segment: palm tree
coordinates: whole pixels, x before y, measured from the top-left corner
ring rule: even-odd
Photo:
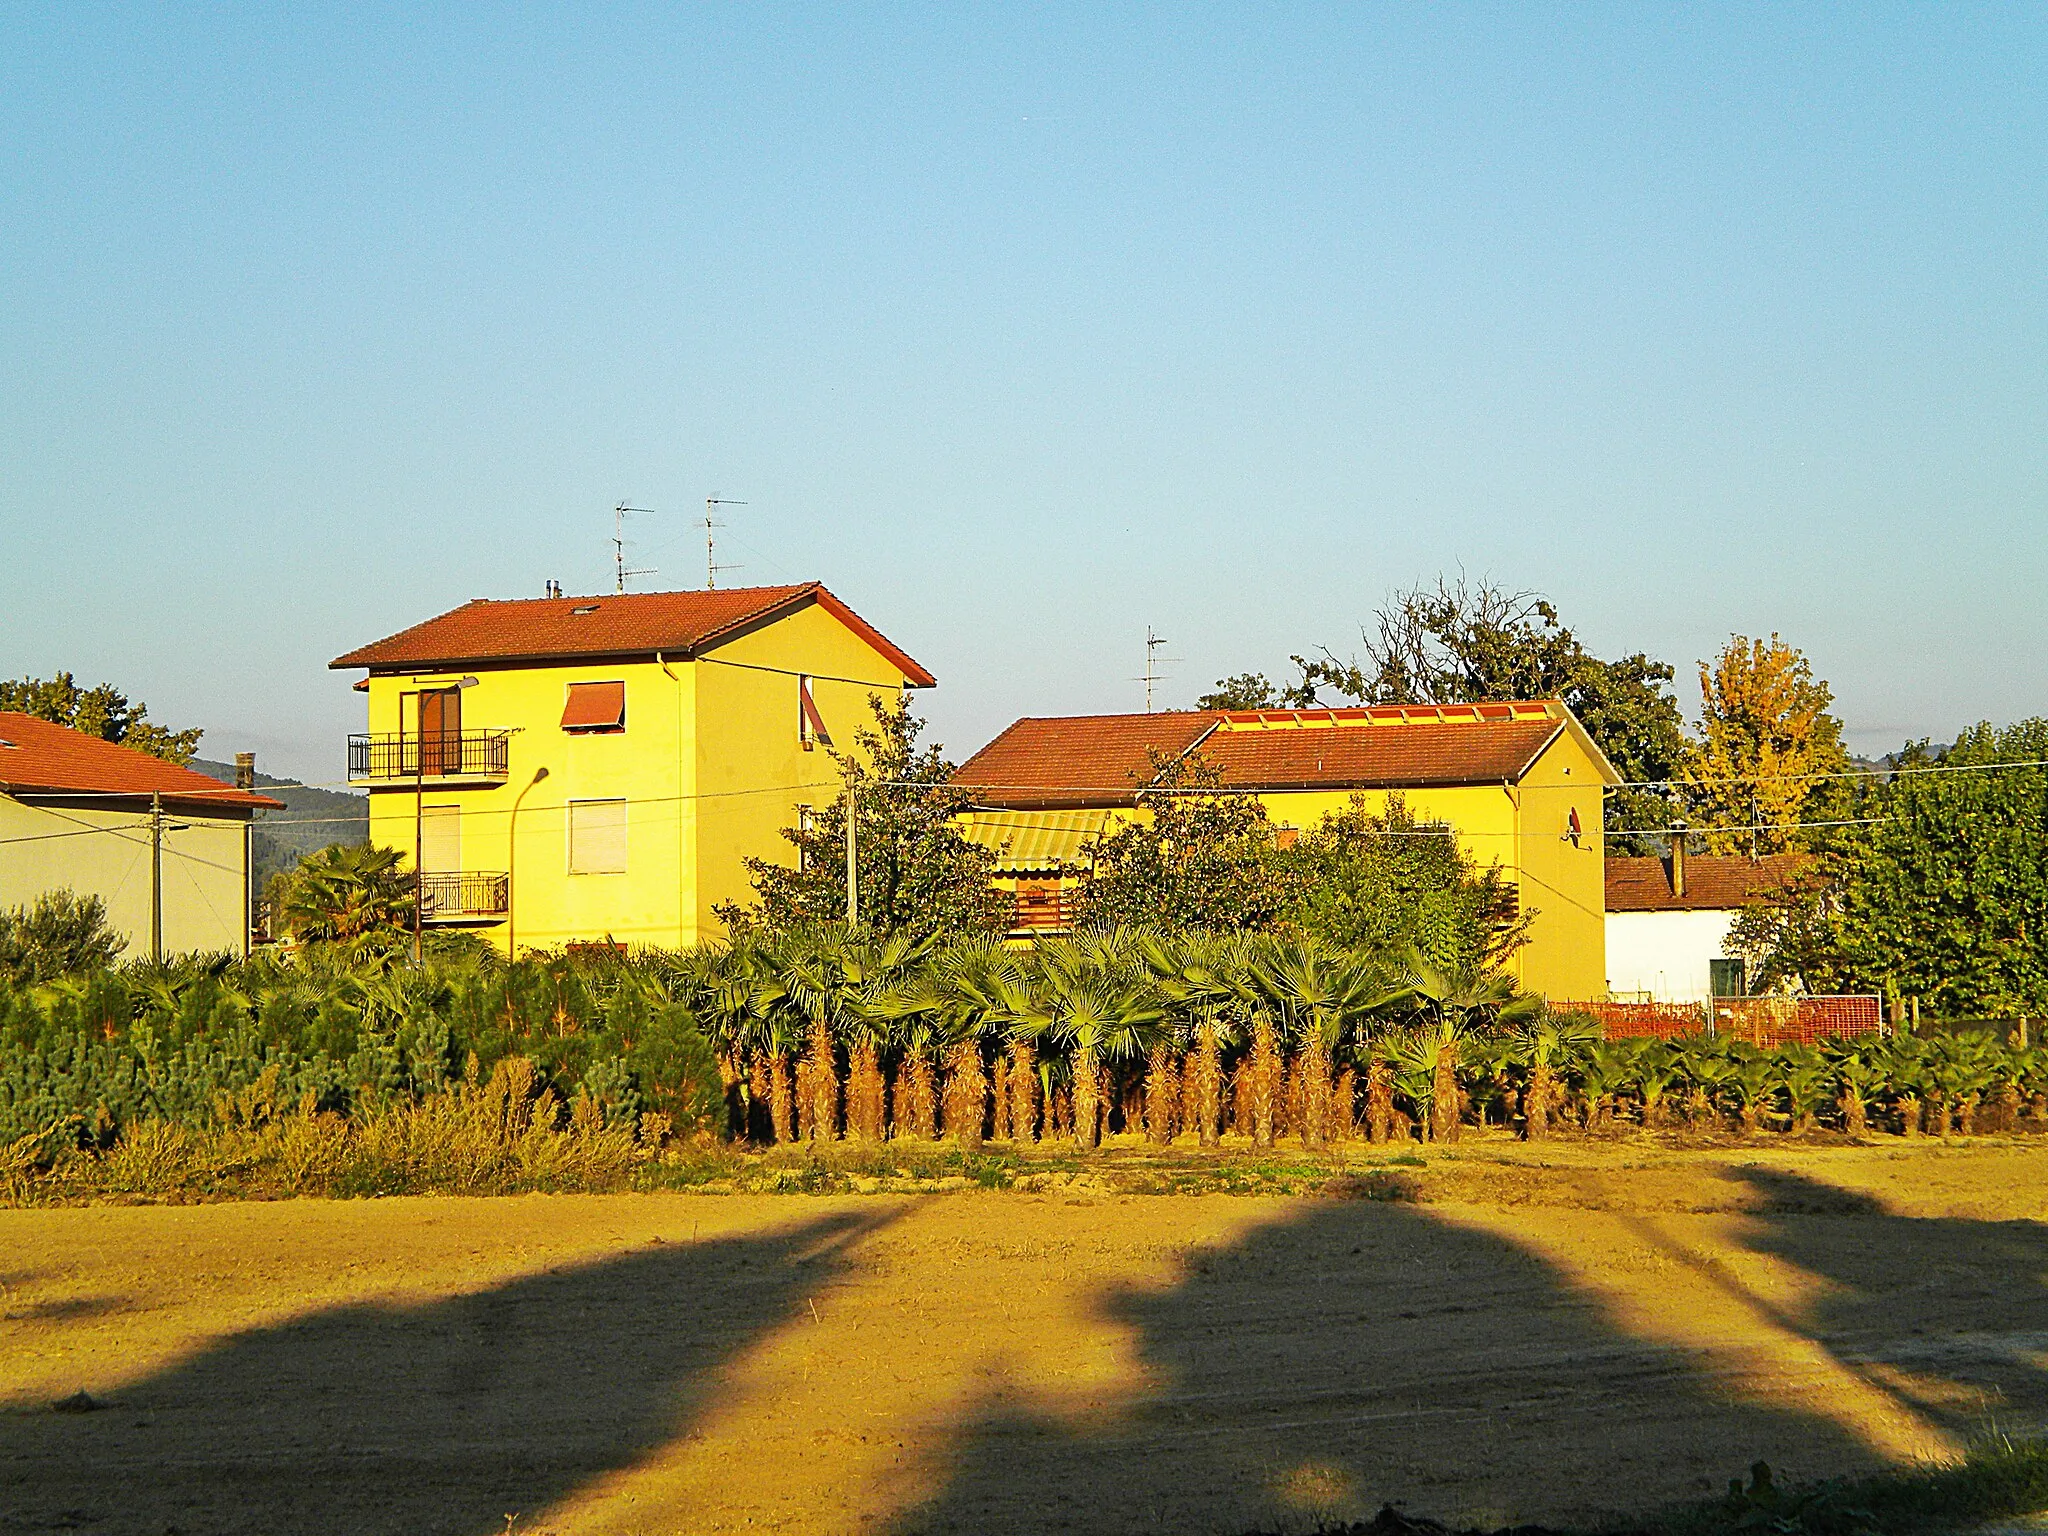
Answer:
[[[1433,1080],[1428,1121],[1432,1140],[1455,1142],[1459,1134],[1460,1110],[1457,1076],[1458,1045],[1468,1030],[1487,1024],[1510,1026],[1538,1016],[1544,1007],[1541,998],[1519,992],[1508,973],[1478,965],[1441,967],[1411,947],[1395,985],[1381,992],[1371,1003],[1373,1010],[1416,1015],[1425,1029],[1435,1032],[1443,1048],[1434,1052]]]
[[[1141,935],[1135,949],[1156,984],[1180,1034],[1193,1050],[1184,1068],[1182,1121],[1193,1126],[1202,1147],[1219,1145],[1224,1079],[1221,1054],[1240,1037],[1256,994],[1249,980],[1255,945],[1248,936],[1164,938],[1156,935]]]
[[[1013,1036],[1056,1045],[1068,1054],[1071,1067],[1075,1140],[1084,1150],[1099,1146],[1103,1126],[1102,1077],[1105,1066],[1143,1058],[1164,1028],[1165,999],[1151,974],[1125,944],[1113,936],[1088,936],[1046,944],[1039,952],[1034,976],[1012,996]]]
[[[1598,1025],[1581,1014],[1558,1014],[1545,1011],[1516,1029],[1517,1056],[1527,1075],[1522,1092],[1523,1137],[1529,1141],[1548,1138],[1551,1112],[1561,1107],[1562,1093],[1560,1079],[1600,1037]]]
[[[1366,1015],[1383,988],[1375,969],[1363,955],[1334,950],[1308,939],[1273,943],[1260,955],[1254,978],[1267,1001],[1277,1009],[1286,1038],[1296,1046],[1296,1070],[1303,1080],[1301,1128],[1305,1147],[1320,1148],[1327,1142],[1330,1127],[1332,1082],[1337,1048]]]
[[[284,927],[301,944],[335,943],[355,955],[393,947],[404,940],[410,929],[415,895],[415,879],[399,867],[403,856],[398,850],[366,845],[333,845],[308,856],[273,885],[276,915]]]

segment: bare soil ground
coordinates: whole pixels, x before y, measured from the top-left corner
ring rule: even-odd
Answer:
[[[1368,1513],[1384,1499],[1458,1522],[1571,1521],[1703,1494],[1763,1456],[1789,1476],[1828,1475],[1946,1453],[1988,1425],[2022,1432],[2048,1426],[2048,1148],[2016,1143],[1700,1150],[1487,1141],[1354,1165],[1317,1198],[1113,1194],[1080,1179],[1048,1192],[846,1197],[651,1195],[0,1210],[0,1531],[333,1533],[652,1532],[1243,1532]],[[83,1389],[93,1411],[52,1411]]]

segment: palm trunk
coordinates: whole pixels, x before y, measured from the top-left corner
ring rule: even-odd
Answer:
[[[1008,1056],[1000,1051],[995,1054],[992,1081],[993,1122],[992,1137],[995,1141],[1004,1142],[1013,1140],[1012,1120],[1013,1108],[1011,1092],[1011,1069]]]
[[[1844,1129],[1848,1135],[1860,1137],[1866,1133],[1867,1125],[1866,1106],[1859,1093],[1852,1088],[1844,1087],[1838,1097],[1838,1108],[1842,1116]]]
[[[1523,1093],[1523,1137],[1528,1141],[1548,1139],[1550,1110],[1554,1091],[1554,1071],[1547,1062],[1539,1062],[1532,1067],[1529,1081]]]
[[[1147,1068],[1144,1096],[1146,1135],[1156,1145],[1168,1145],[1174,1138],[1179,1085],[1173,1045],[1162,1041],[1151,1050]]]
[[[925,1050],[919,1049],[909,1054],[898,1079],[896,1129],[897,1135],[922,1140],[932,1140],[937,1134],[936,1098],[933,1063]]]
[[[829,1025],[820,1017],[812,1021],[809,1030],[807,1069],[809,1091],[806,1120],[806,1135],[811,1141],[836,1140],[838,1112],[839,1086]]]
[[[1328,1134],[1331,1141],[1338,1144],[1346,1143],[1355,1138],[1358,1129],[1356,1096],[1357,1092],[1357,1076],[1354,1069],[1347,1066],[1336,1073],[1328,1109]]]
[[[1369,1063],[1366,1082],[1366,1119],[1368,1140],[1376,1144],[1393,1140],[1395,1126],[1394,1075],[1391,1063],[1376,1056]]]
[[[1900,1118],[1900,1135],[1910,1138],[1917,1138],[1920,1133],[1920,1101],[1916,1096],[1909,1094],[1898,1096],[1897,1107]]]
[[[1010,1050],[1011,1132],[1016,1142],[1027,1144],[1037,1139],[1039,1082],[1034,1048],[1027,1042],[1012,1043]]]
[[[1320,1150],[1328,1144],[1331,1128],[1331,1085],[1332,1063],[1329,1048],[1318,1039],[1297,1056],[1297,1075],[1302,1081],[1300,1121],[1304,1147]]]
[[[791,1089],[789,1057],[785,1052],[777,1051],[769,1056],[769,1112],[773,1139],[778,1144],[787,1144],[795,1139],[794,1128],[795,1117]]]
[[[1212,1020],[1200,1026],[1198,1048],[1194,1065],[1196,1116],[1199,1145],[1214,1148],[1220,1141],[1219,1125],[1221,1113],[1222,1074],[1217,1026]]]
[[[748,1130],[745,1098],[746,1074],[745,1065],[739,1051],[718,1051],[716,1060],[721,1082],[726,1118],[727,1135],[744,1139]]]
[[[970,1040],[957,1043],[949,1049],[946,1062],[947,1074],[944,1099],[946,1132],[958,1138],[962,1146],[970,1151],[979,1150],[983,1142],[987,1100],[987,1081],[978,1043]]]
[[[1270,1148],[1274,1141],[1275,1098],[1279,1083],[1281,1064],[1271,1020],[1261,1013],[1254,1021],[1252,1049],[1249,1064],[1251,1138],[1256,1147]]]
[[[882,1140],[885,1105],[885,1087],[875,1043],[870,1038],[856,1042],[850,1055],[846,1100],[847,1131],[853,1137],[865,1143]]]
[[[1093,1149],[1099,1145],[1100,1097],[1101,1086],[1094,1047],[1084,1044],[1076,1052],[1073,1070],[1074,1139],[1082,1149]]]
[[[1279,1046],[1276,1031],[1276,1051],[1280,1058],[1274,1101],[1274,1117],[1273,1134],[1275,1143],[1292,1132],[1298,1133],[1302,1127],[1301,1113],[1303,1090],[1299,1055],[1289,1058]]]
[[[1925,1101],[1926,1128],[1937,1136],[1945,1138],[1950,1134],[1950,1109],[1948,1097],[1945,1092],[1938,1090],[1927,1095]]]
[[[1460,1133],[1459,1090],[1456,1073],[1456,1041],[1446,1035],[1440,1042],[1432,1082],[1431,1139],[1440,1143],[1457,1143]]]
[[[2016,1085],[2008,1083],[1999,1088],[1995,1100],[1995,1130],[2001,1134],[2012,1134],[2018,1130],[2020,1115],[2020,1094]]]

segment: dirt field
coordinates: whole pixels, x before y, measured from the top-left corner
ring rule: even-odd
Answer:
[[[2048,1149],[2011,1145],[1688,1153],[1490,1143],[1385,1168],[1367,1188],[1411,1201],[975,1193],[920,1197],[621,1196],[0,1211],[0,1531],[425,1533],[558,1532],[1239,1532],[1406,1503],[1417,1512],[1496,1523],[1581,1517],[1715,1490],[1759,1455],[1797,1476],[1940,1454],[1988,1423],[2025,1430],[2048,1421]],[[106,1406],[74,1414],[49,1405],[82,1389]]]

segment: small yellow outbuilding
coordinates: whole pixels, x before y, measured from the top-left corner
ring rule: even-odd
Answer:
[[[349,740],[349,778],[371,790],[371,842],[404,850],[419,871],[424,922],[475,928],[508,953],[584,941],[687,947],[722,932],[713,907],[752,894],[744,858],[789,859],[782,830],[837,794],[841,775],[833,753],[851,750],[875,695],[889,702],[936,679],[819,583],[794,586],[473,602],[336,659],[333,668],[367,668],[368,731]]]
[[[1377,812],[1397,790],[1420,819],[1446,823],[1479,866],[1499,866],[1530,920],[1529,940],[1511,962],[1525,987],[1559,998],[1598,998],[1605,992],[1602,800],[1618,776],[1570,710],[1556,699],[1486,704],[1172,713],[1020,719],[958,769],[954,782],[973,797],[964,820],[971,838],[1001,850],[998,874],[1017,893],[1019,929],[1059,928],[1069,919],[1071,894],[1058,874],[1119,822],[1144,813],[1144,791],[1157,780],[1155,761],[1172,762],[1195,754],[1222,771],[1225,787],[1255,794],[1282,837],[1314,827],[1358,797]]]

